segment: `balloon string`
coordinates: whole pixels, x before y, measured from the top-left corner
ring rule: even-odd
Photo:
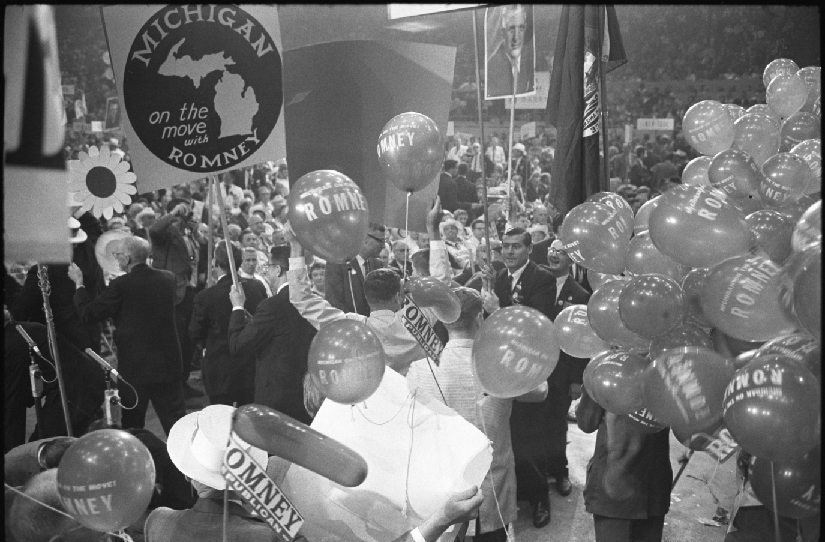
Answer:
[[[494,481],[493,481],[491,473],[492,469],[488,469],[487,475],[492,489],[494,500],[499,517],[507,535],[508,542],[514,542],[512,535],[504,520],[500,504],[498,500]],[[476,402],[476,407],[478,416],[481,420],[482,430],[487,440],[491,442],[491,440],[488,434],[482,408],[480,403],[484,400],[483,395],[481,400]],[[479,393],[478,384],[474,374],[473,376],[474,386],[477,395]]]
[[[774,527],[775,541],[782,542],[780,532],[780,528],[776,490],[775,475],[775,466],[773,461],[770,462],[772,494]]]
[[[426,359],[434,380],[443,400],[445,405],[449,407],[449,405],[444,395],[436,376],[433,369],[430,357],[427,357]]]
[[[62,511],[51,506],[28,495],[14,487],[4,482],[5,488],[50,510],[66,517],[79,524],[79,522],[72,516],[66,512]],[[133,542],[132,538],[121,529],[117,532],[107,532],[106,534],[120,538],[127,542]]]
[[[414,433],[414,413],[416,402],[416,398],[417,390],[412,392],[411,391],[412,401],[408,416],[408,424],[410,428],[410,442],[408,450],[408,455],[405,478],[405,500],[402,511],[402,514],[406,517],[409,508],[411,504],[409,498],[409,484],[411,461],[413,449]]]
[[[412,191],[408,191],[406,199],[405,224],[405,241],[404,260],[403,273],[402,280],[406,281],[407,275],[407,266],[408,256],[410,251],[409,246],[409,230],[408,226],[409,212],[409,207]]]
[[[381,426],[385,425],[390,422],[398,416],[404,409],[407,403],[410,399],[415,397],[414,392],[410,392],[404,402],[396,413],[392,415],[389,419],[381,423],[372,421],[366,416],[358,405],[352,405],[362,416],[365,420],[373,425]]]

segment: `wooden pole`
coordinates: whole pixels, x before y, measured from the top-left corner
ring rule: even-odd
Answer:
[[[598,46],[598,50],[599,56],[597,64],[599,72],[599,97],[600,115],[602,138],[602,150],[603,156],[602,179],[600,186],[600,191],[608,191],[610,184],[608,160],[608,134],[606,100],[606,76],[603,64],[603,39],[606,22],[606,5],[599,5]]]
[[[475,59],[475,69],[477,92],[477,103],[479,128],[481,141],[481,151],[480,162],[481,160],[482,198],[483,214],[485,227],[484,232],[484,241],[487,248],[488,260],[488,264],[492,262],[492,258],[489,235],[489,217],[486,178],[485,158],[486,154],[484,132],[484,127],[482,111],[482,94],[480,82],[480,73],[478,47],[478,27],[476,15],[476,10],[470,10],[472,15]],[[485,286],[487,281],[482,281]]]
[[[208,255],[206,285],[206,287],[212,286],[214,249],[214,239],[213,230],[214,226],[213,221],[213,213],[214,187],[212,182],[208,183],[207,203],[208,247]]]
[[[228,230],[228,224],[223,205],[223,197],[222,197],[217,176],[213,180],[214,185],[213,188],[218,201],[222,228],[224,233],[224,239],[226,244],[228,260],[233,284],[236,288],[240,289],[239,281],[236,268],[235,267],[234,258],[232,253],[230,240]]]
[[[516,95],[519,69],[518,65],[513,65],[513,90],[509,129],[508,173],[506,198],[507,219],[510,224],[514,224],[513,215],[513,209],[511,209],[511,196],[512,174],[512,166],[513,158],[512,153],[513,149],[514,129],[514,123],[516,104]]]

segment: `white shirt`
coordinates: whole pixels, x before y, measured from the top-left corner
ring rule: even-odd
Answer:
[[[242,268],[238,268],[238,276],[244,278],[251,279],[255,279],[261,282],[264,286],[266,290],[267,297],[272,297],[272,292],[270,287],[268,283],[261,275],[257,273],[249,274],[245,272]]]
[[[558,302],[560,293],[569,275],[564,275],[566,276],[558,277],[556,279],[556,302],[557,300]]]
[[[441,354],[439,366],[432,364],[432,373],[426,359],[416,360],[410,367],[406,378],[411,385],[421,389],[439,401],[446,399],[447,405],[485,434],[492,441],[493,457],[490,469],[491,476],[486,476],[481,485],[484,498],[479,513],[482,534],[503,528],[496,506],[497,497],[505,524],[515,522],[517,515],[515,470],[509,421],[512,409],[512,399],[503,399],[486,396],[475,381],[471,356],[473,341],[469,339],[453,339],[448,342]],[[495,499],[493,493],[493,484],[495,485]]]
[[[510,273],[508,269],[508,274],[511,279],[509,289],[510,287],[510,293],[512,293],[526,267],[529,262],[529,258],[528,261],[518,269],[514,272]]]

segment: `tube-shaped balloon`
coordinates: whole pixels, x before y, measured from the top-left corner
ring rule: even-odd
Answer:
[[[367,477],[368,465],[361,455],[343,444],[282,413],[265,406],[254,404],[249,404],[238,408],[235,415],[234,431],[247,443],[307,469],[346,487],[354,487],[360,485]]]

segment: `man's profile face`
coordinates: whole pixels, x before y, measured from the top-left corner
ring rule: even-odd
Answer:
[[[242,270],[246,273],[251,275],[255,273],[257,265],[257,254],[252,251],[243,251],[243,259],[241,265]]]
[[[502,17],[502,26],[508,50],[508,54],[512,57],[519,56],[523,47],[526,28],[526,13],[524,9],[520,7],[517,9],[504,11]]]
[[[511,272],[515,271],[527,263],[532,246],[525,245],[524,240],[524,235],[520,234],[511,236],[505,235],[502,242],[502,256],[507,267]]]

